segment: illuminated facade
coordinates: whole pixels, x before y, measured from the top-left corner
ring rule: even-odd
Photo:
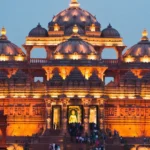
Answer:
[[[105,29],[101,31],[101,25],[92,14],[80,8],[80,6],[77,0],[71,0],[70,7],[56,15],[48,25],[48,31],[40,25],[30,31],[23,46],[26,52],[26,55],[19,47],[7,40],[5,27],[1,30],[0,43],[0,110],[4,110],[8,122],[7,135],[12,136],[25,136],[34,134],[40,132],[42,127],[46,130],[53,129],[62,129],[62,133],[66,133],[68,123],[83,123],[85,132],[89,132],[89,123],[97,123],[102,130],[108,128],[118,130],[122,136],[141,136],[143,135],[150,136],[150,84],[150,42],[148,38],[148,34],[146,30],[143,31],[142,37],[140,42],[127,50],[123,56],[122,52],[126,47],[121,37],[119,32],[110,25]],[[35,48],[44,48],[47,54],[46,59],[34,58],[30,57],[31,51]],[[117,59],[102,59],[101,55],[105,48],[113,48],[117,53]],[[115,80],[105,85],[105,77],[113,77]],[[34,77],[43,77],[43,82],[38,81],[34,83]]]

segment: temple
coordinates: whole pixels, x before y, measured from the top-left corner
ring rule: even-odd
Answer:
[[[68,125],[71,123],[79,123],[83,124],[85,133],[89,131],[89,124],[94,123],[98,125],[101,130],[117,130],[122,136],[131,137],[150,136],[150,47],[150,42],[148,37],[148,33],[145,29],[138,43],[128,49],[123,53],[126,47],[119,32],[109,24],[107,28],[102,29],[101,25],[95,17],[87,11],[82,9],[77,0],[71,0],[69,7],[56,15],[52,19],[48,24],[48,29],[43,28],[40,23],[34,28],[28,34],[23,45],[25,52],[20,48],[11,42],[7,36],[6,29],[2,27],[0,38],[0,109],[7,117],[7,136],[30,136],[41,132],[42,128],[43,135],[48,130],[60,130],[62,135],[68,132]],[[46,58],[31,58],[31,51],[36,48],[44,48],[47,54]],[[117,59],[103,59],[102,54],[106,48],[114,49],[117,54]],[[106,84],[106,77],[112,77],[114,80]],[[34,81],[35,77],[43,78],[43,81]]]

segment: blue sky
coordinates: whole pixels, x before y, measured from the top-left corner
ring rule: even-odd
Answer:
[[[97,19],[101,24],[103,28],[107,27],[108,23],[111,23],[114,28],[116,28],[124,39],[124,43],[129,47],[136,43],[140,40],[142,31],[145,27],[150,33],[150,10],[149,8],[150,4],[150,0],[79,0],[80,4],[83,9],[87,10],[94,15],[96,15]],[[0,14],[0,27],[5,26],[7,30],[7,35],[9,39],[16,44],[21,47],[21,45],[25,42],[25,38],[28,34],[31,29],[37,26],[39,21],[43,27],[47,28],[48,24],[52,19],[53,15],[55,15],[64,9],[68,7],[70,0],[1,0],[0,5],[1,5]],[[37,52],[34,54],[38,56]]]

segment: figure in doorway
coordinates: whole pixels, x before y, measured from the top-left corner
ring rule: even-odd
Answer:
[[[77,119],[76,113],[74,109],[73,111],[72,109],[71,114],[69,118],[69,124],[72,123],[77,123],[78,122]]]

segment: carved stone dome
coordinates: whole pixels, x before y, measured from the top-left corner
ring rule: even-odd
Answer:
[[[94,24],[99,27],[101,26],[96,19],[96,17],[95,17],[91,14],[85,10],[84,10],[79,7],[79,2],[78,4],[77,0],[72,0],[69,8],[64,10],[56,15],[56,16],[53,17],[52,21],[48,24],[49,28],[50,29],[54,24],[58,24],[59,26],[64,27],[65,35],[67,34],[68,35],[72,34],[71,29],[75,24],[79,27],[79,32],[80,30],[79,34],[84,34],[86,26],[92,26],[90,25]]]
[[[69,40],[58,45],[54,53],[55,54],[59,53],[62,54],[75,54],[73,53],[82,54],[86,54],[84,55],[92,54],[96,54],[96,52],[93,46],[90,44],[84,41],[77,36],[72,36]]]
[[[101,37],[106,38],[120,38],[120,33],[109,24],[107,28],[102,31]]]
[[[130,48],[125,52],[124,57],[130,56],[135,57],[142,57],[146,56],[150,57],[150,42],[147,36],[148,36],[148,33],[145,29],[142,34],[144,36],[140,39],[142,40]]]
[[[31,37],[48,37],[48,31],[39,24],[38,24],[36,28],[34,28],[30,31],[28,36]]]
[[[22,48],[20,48],[16,45],[12,43],[12,42],[8,40],[6,36],[6,32],[5,28],[2,28],[1,32],[0,41],[0,55],[11,56],[16,56],[20,55],[21,56],[25,56],[24,52],[20,49]]]

